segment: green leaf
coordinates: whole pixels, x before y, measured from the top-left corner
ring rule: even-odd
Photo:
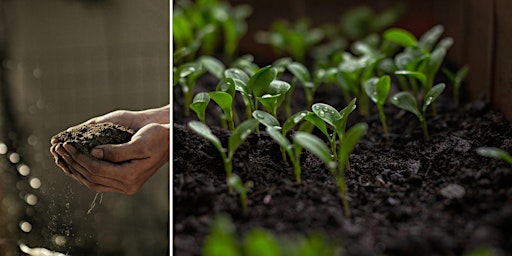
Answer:
[[[209,256],[240,256],[241,254],[239,251],[237,243],[237,238],[235,234],[236,230],[229,216],[225,215],[220,215],[215,218],[211,227],[210,232],[206,238],[202,250],[202,255]]]
[[[203,92],[199,92],[201,93],[198,93],[194,96],[193,101],[190,107],[197,115],[200,121],[204,123],[204,117],[205,111],[210,100],[208,93]]]
[[[354,149],[356,145],[362,137],[366,132],[369,126],[365,123],[358,123],[348,130],[345,136],[340,145],[338,155],[338,159],[343,162],[347,159],[350,154]],[[340,165],[342,164],[340,161]]]
[[[249,256],[259,256],[263,255],[268,256],[282,256],[279,245],[274,237],[270,233],[263,230],[257,229],[252,229],[246,236],[244,242],[244,255]]]
[[[287,69],[292,73],[294,77],[298,79],[302,84],[304,84],[311,81],[311,77],[309,72],[307,68],[302,64],[298,62],[292,62],[287,65]]]
[[[252,116],[262,124],[268,127],[273,127],[277,129],[280,129],[280,124],[278,120],[275,117],[268,113],[264,111],[259,110],[255,110],[252,114]]]
[[[182,65],[178,68],[179,76],[181,78],[187,77],[188,76],[193,73],[200,72],[202,69],[202,64],[197,62],[190,62]]]
[[[290,149],[291,144],[289,140],[279,132],[279,130],[271,126],[267,126],[266,130],[270,137],[279,144],[279,146],[286,149],[286,150]]]
[[[217,91],[225,92],[234,97],[236,91],[236,87],[234,79],[230,78],[223,78],[217,85]]]
[[[212,143],[219,152],[224,156],[223,148],[222,147],[220,140],[212,133],[209,127],[205,124],[201,122],[197,121],[193,120],[195,121],[190,121],[187,126],[199,135],[203,137]]]
[[[273,80],[269,85],[265,93],[272,94],[270,95],[284,94],[290,90],[291,86],[288,82],[280,80]]]
[[[403,29],[397,28],[393,28],[386,30],[384,33],[384,38],[389,41],[393,42],[401,46],[408,48],[413,47],[417,45],[417,41],[416,37],[409,32]]]
[[[512,156],[505,151],[498,148],[492,147],[479,147],[481,148],[477,148],[477,153],[483,156],[490,157],[497,159],[500,159],[505,161],[511,165],[512,165]]]
[[[377,95],[377,83],[379,80],[380,79],[376,77],[372,77],[364,82],[363,85],[364,89],[366,93],[370,98],[373,102],[377,104],[378,100]]]
[[[236,150],[243,142],[252,132],[259,124],[259,121],[255,119],[250,119],[243,122],[237,126],[231,135],[228,142],[228,152],[229,156],[232,156]]]
[[[214,100],[224,112],[225,113],[231,113],[232,111],[233,98],[232,97],[229,93],[219,91],[216,91],[208,93],[212,100]]]
[[[427,107],[433,103],[439,96],[444,90],[445,88],[446,87],[444,83],[440,83],[435,86],[432,87],[426,94],[424,99],[423,112],[425,112]]]
[[[377,96],[377,105],[384,105],[389,93],[391,85],[391,81],[389,76],[388,75],[384,75],[386,76],[383,76],[378,80],[376,92]]]
[[[235,90],[245,94],[249,94],[249,89],[247,88],[247,84],[249,80],[249,76],[242,70],[237,68],[229,68],[224,71],[224,76],[227,78],[232,78],[235,84]]]
[[[417,106],[417,102],[414,96],[409,92],[400,92],[396,94],[391,98],[391,103],[397,107],[401,109],[403,109],[410,112],[414,114],[418,117],[420,118],[421,117],[421,113],[419,111]]]
[[[309,151],[323,161],[327,166],[331,168],[337,164],[332,160],[331,153],[325,142],[320,139],[314,135],[308,133],[297,131],[293,137],[293,141],[300,146],[305,149]]]
[[[425,75],[425,74],[422,73],[417,71],[399,70],[397,71],[395,71],[394,74],[399,75],[410,77],[412,77],[418,80],[423,85],[425,85],[427,83],[427,79]]]
[[[278,103],[280,98],[281,98],[281,94],[274,95],[268,94],[266,94],[261,97],[257,97],[257,99],[264,107],[268,112],[270,112],[274,113],[274,112],[277,108]]]
[[[261,97],[266,91],[270,84],[275,78],[277,73],[276,69],[270,66],[266,66],[257,71],[253,76],[251,76],[247,84],[247,87],[254,97]]]
[[[354,98],[344,109],[340,110],[341,119],[339,121],[337,125],[336,131],[341,139],[342,138],[343,138],[345,134],[346,124],[348,120],[349,115],[356,109],[356,102],[357,98]]]
[[[304,119],[315,126],[317,128],[328,138],[330,138],[330,135],[327,129],[327,127],[325,121],[318,117],[315,113],[311,112],[308,112]]]
[[[337,124],[341,117],[340,113],[333,107],[327,104],[323,103],[316,103],[311,106],[313,113],[314,113],[321,119],[330,125],[335,128],[337,128]]]
[[[243,193],[247,193],[247,192],[252,186],[252,182],[248,182],[244,184],[239,176],[235,174],[233,174],[228,178],[228,182],[227,180],[229,186],[234,188],[237,192],[241,194]]]
[[[282,131],[283,135],[285,135],[299,123],[308,115],[309,111],[305,110],[292,114],[286,121],[285,121],[282,127]]]
[[[219,79],[223,78],[223,73],[225,69],[225,65],[219,60],[213,57],[209,56],[202,56],[198,59],[205,69]]]
[[[442,48],[439,48],[433,51],[431,55],[430,60],[428,63],[427,68],[427,73],[431,76],[435,76],[435,75],[437,72],[443,61],[446,54],[446,50]]]
[[[420,38],[418,44],[419,45],[428,51],[431,51],[436,42],[437,42],[444,31],[444,27],[441,25],[436,25],[423,34]]]

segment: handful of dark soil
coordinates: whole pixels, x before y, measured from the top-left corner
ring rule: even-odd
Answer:
[[[67,142],[71,144],[76,148],[79,153],[90,154],[90,151],[95,147],[99,145],[110,144],[121,144],[129,141],[133,135],[134,131],[126,127],[112,123],[108,122],[105,123],[91,124],[75,126],[65,131],[64,130],[51,138],[56,140],[62,143]]]

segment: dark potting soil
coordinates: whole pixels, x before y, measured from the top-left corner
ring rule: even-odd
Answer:
[[[221,156],[213,146],[187,128],[186,122],[195,117],[183,118],[180,103],[175,91],[173,142],[173,188],[174,210],[173,244],[175,255],[200,255],[202,246],[214,217],[222,213],[230,214],[241,238],[248,231],[255,228],[263,228],[279,236],[303,235],[321,233],[329,240],[341,246],[345,255],[461,255],[487,245],[497,255],[508,255],[512,253],[512,167],[503,161],[480,156],[475,151],[479,146],[497,147],[512,153],[512,132],[510,124],[501,113],[493,111],[487,103],[478,101],[457,108],[453,106],[449,92],[440,96],[436,117],[430,113],[427,118],[431,141],[424,141],[417,117],[388,105],[386,109],[390,134],[388,138],[384,137],[379,119],[376,113],[364,118],[355,113],[350,117],[348,127],[360,121],[368,122],[369,129],[350,157],[351,169],[347,171],[348,198],[352,214],[351,218],[345,217],[335,181],[321,161],[306,151],[301,154],[302,184],[295,183],[292,167],[283,162],[278,145],[261,128],[259,135],[253,133],[237,151],[234,158],[234,171],[244,181],[251,181],[255,184],[249,194],[249,211],[247,215],[242,214],[237,195],[228,193]],[[317,102],[326,102],[339,109],[346,106],[328,91],[317,94]],[[226,146],[229,132],[211,123],[213,133],[219,137]]]
[[[110,144],[121,144],[129,141],[134,133],[134,131],[126,127],[112,123],[108,122],[104,123],[80,125],[72,127],[52,137],[59,142],[68,142],[74,146],[78,151],[85,154],[89,154],[91,149],[99,145]]]

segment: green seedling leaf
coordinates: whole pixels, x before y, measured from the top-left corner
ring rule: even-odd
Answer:
[[[293,141],[300,146],[305,149],[309,151],[320,159],[331,169],[336,166],[336,162],[332,161],[331,152],[325,143],[320,139],[314,135],[308,133],[297,131],[293,137]]]
[[[245,121],[238,125],[232,133],[229,139],[228,144],[228,152],[229,156],[232,156],[236,150],[243,142],[252,132],[259,124],[260,123],[256,120],[254,119],[250,119]]]
[[[493,147],[481,147],[476,149],[477,153],[483,156],[487,157],[491,157],[496,159],[500,159],[505,161],[509,164],[512,165],[512,156],[505,151],[501,149]]]
[[[311,81],[311,77],[309,72],[307,68],[302,64],[298,62],[292,62],[287,65],[287,69],[291,72],[294,77],[298,79],[301,83],[305,84],[310,81]]]
[[[232,222],[228,215],[218,215],[214,220],[209,233],[205,240],[204,245],[202,249],[202,255],[209,256],[242,256],[238,249],[238,246],[235,227]]]
[[[182,78],[186,77],[193,73],[198,72],[202,69],[202,64],[197,62],[192,62],[190,63],[186,63],[179,67],[179,77]]]
[[[219,91],[228,93],[232,97],[234,97],[236,91],[236,87],[235,82],[233,78],[223,78],[219,83],[216,90]]]
[[[261,97],[257,97],[257,100],[264,106],[267,111],[274,113],[275,106],[276,106],[281,96],[280,94],[274,95],[268,94],[266,94]]]
[[[269,87],[271,82],[276,78],[277,70],[274,68],[270,66],[266,66],[257,71],[254,75],[250,77],[249,81],[247,83],[247,87],[254,97],[261,97],[266,92],[268,87]]]
[[[234,61],[233,62],[231,66],[233,68],[237,68],[242,70],[248,74],[250,76],[251,76],[258,71],[259,67],[253,62],[254,58],[251,54],[247,54],[240,57]]]
[[[439,96],[444,90],[446,86],[445,85],[444,83],[440,83],[430,89],[425,96],[425,100],[423,107],[423,112],[425,112],[428,106],[432,104]]]
[[[340,138],[343,138],[345,134],[346,124],[348,120],[349,115],[356,109],[356,102],[357,98],[355,98],[351,100],[351,101],[346,107],[339,112],[341,116],[341,118],[338,124],[337,125],[337,131]]]
[[[261,255],[270,256],[279,256],[283,255],[281,252],[279,245],[275,238],[269,233],[263,230],[255,229],[250,231],[246,236],[244,242],[244,255],[249,256],[263,256]]]
[[[205,69],[216,77],[216,78],[221,79],[223,78],[223,74],[225,69],[225,65],[219,60],[213,57],[209,56],[202,56],[198,59]]]
[[[441,25],[436,25],[423,34],[420,38],[418,44],[419,45],[423,48],[428,51],[432,50],[436,42],[437,42],[444,31],[444,27]]]
[[[397,107],[401,109],[403,109],[412,113],[421,118],[421,114],[418,109],[417,102],[414,96],[409,92],[400,92],[396,94],[391,98],[391,103]]]
[[[278,120],[275,117],[268,113],[260,110],[255,110],[252,114],[253,117],[261,123],[267,127],[272,127],[278,129],[280,129],[280,124]]]
[[[395,71],[394,74],[408,77],[412,77],[418,80],[423,85],[425,85],[427,82],[427,77],[422,73],[417,71],[401,70],[397,70],[399,71]]]
[[[289,140],[284,136],[275,128],[277,127],[267,126],[266,130],[270,137],[279,144],[279,146],[287,150],[289,150],[291,146],[291,144]]]
[[[454,43],[454,42],[453,38],[449,37],[448,37],[441,40],[436,47],[436,49],[444,49],[446,52]]]
[[[229,68],[224,71],[224,76],[227,78],[232,78],[235,84],[235,90],[240,92],[246,95],[250,94],[248,87],[247,89],[247,84],[249,80],[249,76],[242,70],[237,68]]]
[[[210,100],[210,95],[209,97],[208,93],[203,92],[199,92],[201,93],[196,94],[190,107],[197,115],[199,120],[204,123],[205,122],[204,117],[207,106]]]
[[[327,104],[323,103],[316,103],[312,105],[312,111],[321,119],[330,125],[335,128],[337,128],[338,124],[339,121],[342,117],[338,111],[333,107]]]
[[[223,111],[225,113],[231,113],[232,111],[232,106],[233,100],[232,96],[228,93],[220,91],[216,91],[208,93],[211,99],[215,101]]]
[[[433,51],[430,57],[430,60],[427,65],[427,74],[431,77],[435,76],[444,59],[446,54],[446,50],[443,48],[439,48]]]
[[[399,45],[407,48],[411,48],[416,46],[418,42],[417,41],[416,37],[409,32],[403,29],[397,28],[393,28],[386,30],[384,33],[384,38],[389,41],[393,42]]]
[[[327,129],[327,126],[324,120],[323,120],[314,113],[313,112],[309,112],[305,117],[304,119],[315,126],[317,128],[328,138],[330,138],[330,135]]]
[[[293,61],[292,60],[290,57],[283,57],[276,60],[272,63],[272,66],[277,69],[278,73],[277,74],[278,78],[286,69],[286,66]]]
[[[289,117],[284,123],[282,127],[282,131],[283,135],[285,135],[299,123],[308,115],[309,111],[305,110],[304,110],[296,113]]]
[[[384,105],[389,93],[391,85],[391,81],[389,76],[386,75],[378,79],[378,81],[376,87],[376,95],[377,99],[376,103],[381,106]]]
[[[187,126],[199,135],[203,137],[212,143],[217,150],[222,154],[225,159],[225,155],[224,150],[220,141],[211,131],[209,127],[205,124],[199,121],[190,121]]]

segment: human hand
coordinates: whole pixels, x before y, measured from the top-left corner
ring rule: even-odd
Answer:
[[[116,192],[128,194],[135,194],[149,178],[163,165],[169,160],[169,143],[170,125],[152,123],[139,128],[128,143],[113,145],[102,145],[95,148],[91,151],[92,157],[84,154],[78,153],[74,147],[68,143],[52,143],[50,150],[56,159],[56,164],[67,174],[82,184],[97,192]],[[120,112],[121,115],[114,114],[110,116],[106,115],[95,120],[114,120],[122,116],[121,120],[128,120],[124,114]]]

